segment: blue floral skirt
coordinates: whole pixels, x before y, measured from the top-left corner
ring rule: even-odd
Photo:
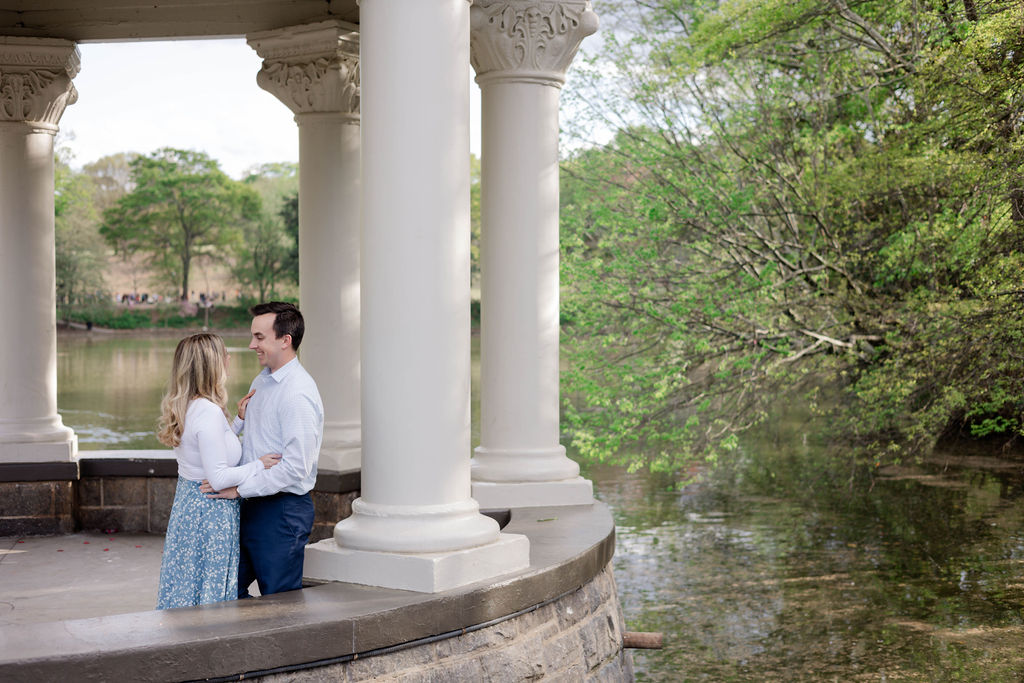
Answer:
[[[201,484],[179,477],[165,539],[161,568],[157,609],[163,609],[196,605],[236,599],[238,577],[240,500],[208,499],[198,490]]]

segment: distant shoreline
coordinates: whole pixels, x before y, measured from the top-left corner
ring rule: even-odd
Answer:
[[[211,328],[204,330],[201,326],[176,328],[168,327],[146,327],[123,329],[106,328],[95,326],[89,331],[84,324],[75,322],[67,323],[58,320],[57,327],[57,336],[76,337],[95,337],[99,338],[116,337],[134,337],[138,338],[155,337],[181,337],[205,331],[224,336],[248,336],[249,330],[243,327],[233,328]]]

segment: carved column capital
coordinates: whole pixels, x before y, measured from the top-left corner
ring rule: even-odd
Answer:
[[[77,100],[77,92],[72,83],[80,68],[80,57],[77,47],[73,42],[59,39],[52,39],[0,36],[0,121],[40,124],[53,132],[66,107]]]
[[[471,8],[471,60],[481,86],[488,80],[522,80],[560,87],[564,83],[565,74],[582,40],[597,30],[598,20],[589,0],[564,0],[553,2],[533,0],[475,0]]]
[[[311,113],[344,113],[358,120],[360,91],[359,68],[359,44],[358,27],[335,19],[321,22],[250,34],[246,41],[265,60],[257,77],[258,85],[276,96],[297,115]]]

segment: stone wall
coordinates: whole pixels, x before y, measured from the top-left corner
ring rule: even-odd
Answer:
[[[105,477],[83,477],[77,484],[77,498],[76,517],[80,529],[101,531],[165,533],[177,483],[177,478],[109,476]]]
[[[135,457],[81,457],[80,462],[53,464],[0,464],[0,536],[67,534],[82,530],[128,532],[165,533],[177,483],[176,462],[171,452],[135,452]],[[330,537],[337,522],[351,514],[351,503],[359,495],[360,477],[358,471],[344,473],[320,472],[312,496],[315,507],[315,521],[310,543]]]
[[[633,680],[632,654],[623,648],[624,623],[610,563],[588,583],[576,590],[542,606],[485,627],[433,641],[426,639],[380,653],[365,653],[345,662],[262,677],[269,683],[296,683],[338,681],[354,682],[381,679],[402,683],[437,681],[511,682],[518,681],[596,681],[619,682]]]
[[[76,530],[76,521],[74,515],[74,501],[75,491],[72,481],[20,481],[16,482],[0,482],[0,536],[31,535],[53,535],[71,533]]]

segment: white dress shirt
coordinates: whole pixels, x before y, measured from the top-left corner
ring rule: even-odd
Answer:
[[[296,358],[271,373],[266,367],[253,381],[249,389],[255,391],[246,408],[244,422],[236,417],[233,426],[236,430],[244,428],[241,461],[246,464],[257,461],[260,456],[274,453],[282,455],[281,461],[273,467],[250,472],[238,486],[238,492],[243,497],[267,496],[282,492],[305,494],[313,488],[317,474],[317,464],[322,438],[324,420],[322,402],[315,382]]]
[[[238,466],[241,454],[241,446],[237,436],[228,425],[225,415],[221,408],[207,398],[197,398],[190,401],[186,413],[180,444],[174,450],[178,463],[178,475],[195,483],[207,479],[215,490],[238,485],[248,476],[264,468],[261,461]]]

